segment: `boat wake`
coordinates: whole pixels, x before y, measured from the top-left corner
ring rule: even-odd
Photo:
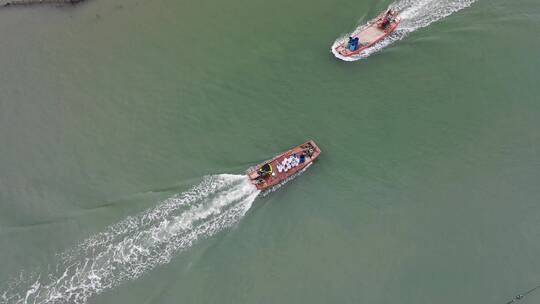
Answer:
[[[333,44],[331,50],[334,55],[338,58],[345,61],[354,61],[365,58],[393,43],[404,38],[410,33],[420,28],[424,28],[434,22],[442,19],[473,4],[477,0],[399,0],[390,5],[391,8],[400,12],[401,22],[395,32],[371,47],[366,49],[355,56],[345,57],[335,51],[336,47],[344,42],[350,36],[361,31],[366,25],[361,26],[351,33],[337,39]]]
[[[259,192],[244,175],[233,175],[223,174],[206,177],[201,183],[190,190],[166,200],[156,207],[133,217],[129,217],[109,227],[103,232],[93,236],[71,249],[59,254],[60,263],[46,273],[36,274],[31,277],[19,278],[11,284],[0,296],[0,303],[85,303],[91,297],[126,281],[136,279],[157,266],[169,262],[177,253],[190,247],[195,241],[212,235],[238,222],[248,211]]]

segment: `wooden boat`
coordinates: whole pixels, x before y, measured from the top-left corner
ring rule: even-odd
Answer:
[[[398,13],[390,9],[378,16],[369,22],[362,28],[358,31],[352,34],[349,39],[344,39],[344,41],[336,46],[334,50],[341,56],[348,57],[356,55],[385,38],[395,31],[401,20],[398,16]],[[356,48],[354,42],[355,38],[358,44]],[[353,45],[351,48],[351,41]]]
[[[320,150],[314,141],[310,140],[283,153],[269,160],[248,169],[246,173],[252,184],[253,184],[260,190],[265,190],[283,182],[295,174],[307,168],[317,159],[321,152]]]

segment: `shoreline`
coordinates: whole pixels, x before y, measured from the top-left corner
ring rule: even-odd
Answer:
[[[0,0],[0,7],[24,6],[34,5],[45,4],[68,4],[75,5],[85,1],[86,0]]]

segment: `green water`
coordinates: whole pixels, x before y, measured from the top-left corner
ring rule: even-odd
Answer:
[[[416,31],[365,60],[349,63],[338,61],[328,52],[333,40],[387,7],[391,1],[275,1],[93,0],[76,7],[30,7],[0,9],[0,292],[24,294],[29,286],[11,290],[4,286],[22,273],[36,272],[46,277],[62,252],[129,216],[133,216],[201,182],[203,176],[223,173],[240,174],[249,166],[311,138],[324,150],[319,162],[301,176],[270,195],[257,198],[246,215],[233,226],[201,240],[135,280],[127,280],[90,298],[89,303],[503,303],[540,282],[540,38],[540,2],[533,0],[514,1],[484,0]],[[531,294],[521,303],[538,303],[540,294]]]

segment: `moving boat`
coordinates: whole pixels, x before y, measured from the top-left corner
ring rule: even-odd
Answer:
[[[246,173],[250,181],[260,190],[265,190],[274,186],[278,185],[297,173],[308,168],[317,159],[321,152],[320,150],[313,140],[308,141],[285,152],[269,160],[248,169]]]
[[[353,32],[349,39],[345,39],[334,48],[334,52],[344,57],[348,57],[356,55],[385,38],[395,31],[401,20],[398,16],[398,12],[391,9],[386,10],[388,11],[382,13],[357,31]]]

